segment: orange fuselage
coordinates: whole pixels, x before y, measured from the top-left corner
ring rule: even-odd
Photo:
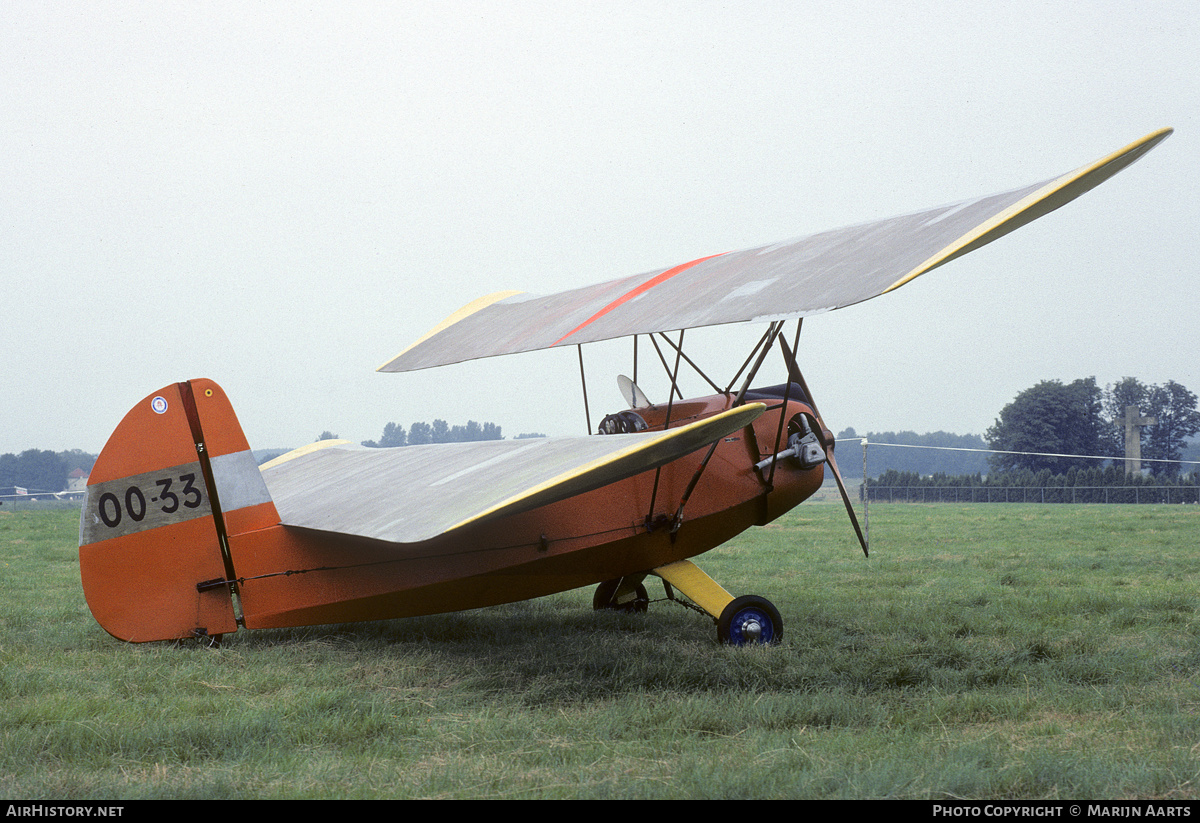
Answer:
[[[528,599],[651,570],[708,551],[754,525],[768,523],[812,495],[823,482],[823,466],[802,470],[790,458],[778,461],[770,487],[755,463],[775,453],[777,438],[786,445],[787,432],[778,438],[780,414],[785,422],[798,413],[814,414],[808,405],[792,400],[783,409],[781,397],[752,425],[719,441],[684,507],[678,529],[671,528],[685,493],[709,450],[704,449],[661,467],[557,503],[461,529],[425,542],[401,545],[280,526],[230,537],[229,542],[247,628],[280,627],[382,619],[448,612]],[[671,428],[729,409],[734,396],[722,394],[674,403],[669,411]],[[666,405],[637,409],[652,430],[662,428],[668,414]]]

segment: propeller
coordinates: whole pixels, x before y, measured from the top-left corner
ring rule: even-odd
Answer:
[[[631,408],[643,408],[652,405],[650,401],[644,393],[636,384],[632,379],[622,374],[617,376],[617,383],[622,395]]]
[[[837,465],[832,442],[826,449],[827,458],[846,509],[865,556],[869,556],[868,543],[861,528],[843,478]],[[825,425],[811,393],[797,364],[793,353],[781,334],[778,338],[787,364],[790,380],[800,385],[823,431],[829,430]]]

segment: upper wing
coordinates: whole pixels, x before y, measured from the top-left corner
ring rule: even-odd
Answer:
[[[542,438],[373,449],[342,445],[343,441],[325,441],[283,457],[263,467],[262,474],[283,524],[401,543],[420,542],[476,522],[524,511],[588,491],[675,460],[753,422],[766,407],[752,402],[689,425],[660,432],[598,436]]]
[[[994,240],[1076,198],[1134,162],[1173,132],[1163,128],[1096,162],[1056,178],[1003,193],[761,247],[711,256],[666,269],[546,296],[511,291],[494,293],[468,304],[378,370],[388,372],[409,371],[490,356],[609,339],[622,336],[754,320],[774,320],[806,316],[854,304],[890,291],[930,270]]]

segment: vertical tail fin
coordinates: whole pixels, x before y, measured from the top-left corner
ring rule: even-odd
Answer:
[[[94,464],[81,514],[80,561],[84,593],[93,615],[106,631],[123,640],[140,642],[229,633],[237,629],[235,573],[228,549],[227,536],[276,525],[280,520],[224,390],[208,379],[171,384],[141,400],[122,420]]]

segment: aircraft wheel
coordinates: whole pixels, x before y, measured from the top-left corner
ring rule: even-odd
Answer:
[[[718,620],[717,632],[719,641],[737,646],[748,645],[771,644],[779,642],[783,635],[783,628],[781,614],[771,602],[759,596],[749,595],[737,598],[727,605]]]
[[[611,609],[626,613],[643,613],[647,611],[649,599],[647,590],[643,584],[638,584],[635,591],[635,597],[622,603],[615,602],[614,597],[621,581],[617,579],[604,582],[597,587],[593,600],[593,606],[594,610]]]

